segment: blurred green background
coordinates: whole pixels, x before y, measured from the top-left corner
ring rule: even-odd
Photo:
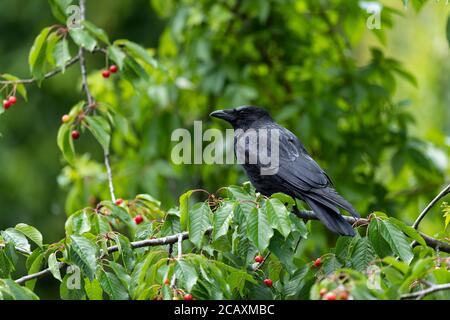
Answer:
[[[124,80],[104,80],[99,73],[105,65],[104,57],[93,55],[88,58],[91,85],[97,100],[109,102],[130,121],[126,132],[114,133],[112,159],[115,186],[119,197],[132,198],[138,193],[148,193],[161,200],[165,209],[177,205],[178,197],[188,189],[203,188],[212,192],[224,186],[247,180],[237,165],[174,166],[170,161],[172,130],[179,127],[191,129],[194,120],[203,120],[204,128],[227,126],[208,117],[210,111],[246,104],[255,104],[269,109],[273,116],[297,135],[332,178],[338,190],[350,200],[364,216],[373,211],[383,211],[410,223],[450,177],[450,64],[446,28],[450,6],[443,1],[411,1],[407,9],[400,1],[382,1],[381,30],[368,30],[366,22],[369,15],[359,1],[276,0],[212,1],[134,0],[88,1],[87,19],[106,30],[112,39],[126,38],[151,49],[166,71],[149,70],[150,78],[133,86]],[[0,116],[0,230],[21,222],[35,226],[43,233],[47,244],[63,237],[65,215],[109,197],[100,147],[86,132],[76,146],[80,158],[76,168],[67,167],[56,145],[56,137],[62,115],[81,99],[79,66],[75,65],[65,73],[44,82],[40,88],[34,84],[29,86],[29,102],[19,101],[18,105]],[[46,1],[2,0],[0,4],[0,73],[10,73],[23,78],[29,77],[27,56],[34,39],[42,28],[56,23]],[[438,205],[420,227],[431,234],[444,231],[442,215]]]

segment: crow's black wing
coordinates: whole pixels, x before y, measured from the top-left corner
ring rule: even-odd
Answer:
[[[350,203],[337,193],[334,189],[328,176],[312,158],[301,143],[292,132],[282,127],[280,134],[279,154],[280,158],[279,169],[277,175],[282,185],[288,190],[296,191],[297,194],[303,198],[307,197],[331,209],[335,212],[339,213],[335,206],[343,208],[354,216],[359,218],[359,215]]]

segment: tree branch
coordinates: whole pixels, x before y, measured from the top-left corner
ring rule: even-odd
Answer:
[[[43,79],[32,78],[28,79],[12,80],[11,81],[3,80],[0,81],[0,85],[5,85],[26,84],[31,84],[40,80],[44,80],[52,77],[62,72],[63,68],[57,68],[51,71],[50,71],[44,75]],[[71,59],[66,63],[64,68],[67,68],[71,66],[77,62],[80,58],[79,54]]]
[[[129,243],[133,249],[179,243],[178,244],[178,248],[182,241],[189,238],[188,231],[156,239],[148,239]],[[450,244],[438,240],[421,233],[427,245],[433,248],[439,248],[440,251],[450,253]],[[49,267],[37,273],[22,277],[16,280],[16,283],[21,284],[34,279],[41,278],[51,273]],[[295,214],[302,219],[311,220],[318,220],[318,217],[311,211],[302,210],[304,211],[296,211]],[[355,226],[365,225],[369,223],[369,219],[358,219],[348,216],[343,216],[347,221]],[[115,245],[107,248],[108,254],[119,250],[119,246]],[[205,233],[208,234],[212,232],[212,228],[208,228]],[[178,256],[181,252],[180,248]],[[64,263],[59,266],[62,267]]]
[[[427,295],[437,292],[445,290],[450,290],[450,283],[446,283],[448,284],[433,285],[430,287],[426,289],[411,293],[407,294],[403,294],[400,299],[420,299]]]
[[[439,200],[445,196],[450,193],[450,184],[449,184],[433,199],[421,213],[416,220],[412,226],[415,229],[417,229],[420,223],[423,219],[425,216],[430,210]]]

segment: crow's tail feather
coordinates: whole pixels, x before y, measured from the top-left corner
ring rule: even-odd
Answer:
[[[340,235],[347,236],[355,236],[356,234],[355,230],[352,227],[340,214],[337,208],[331,208],[315,200],[308,197],[303,196],[304,201],[306,202],[317,216],[322,223],[329,229],[334,232]]]
[[[354,217],[358,219],[360,218],[360,216],[350,203],[339,194],[338,195],[337,191],[330,187],[325,188],[317,189],[312,189],[309,195],[317,201],[325,205],[330,204],[337,206],[347,211]],[[316,195],[318,196],[313,196],[313,194]]]

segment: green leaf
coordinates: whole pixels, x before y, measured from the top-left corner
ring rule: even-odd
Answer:
[[[35,257],[28,270],[28,275],[33,274],[38,272],[42,269],[44,260],[44,254],[42,253]],[[32,279],[34,280],[27,281],[25,285],[25,286],[31,290],[34,290],[35,285],[37,281],[37,279]]]
[[[216,210],[214,214],[213,231],[212,236],[214,241],[222,236],[226,235],[230,224],[233,217],[232,212],[233,214],[233,206],[234,204],[229,202],[225,202]]]
[[[46,54],[45,45],[46,47],[46,40],[52,27],[45,27],[36,38],[32,47],[29,54],[29,62],[30,70],[33,76],[39,79],[43,77],[44,73],[43,71]]]
[[[71,137],[71,128],[70,124],[66,123],[62,124],[58,132],[57,138],[57,142],[58,146],[62,153],[64,158],[69,164],[73,165],[75,160],[75,151],[74,147],[73,140]]]
[[[192,243],[198,247],[201,247],[203,237],[207,229],[211,226],[210,221],[211,211],[209,207],[206,203],[196,203],[189,211],[189,221],[188,225],[189,239]]]
[[[63,74],[65,71],[67,62],[71,59],[68,43],[67,39],[64,38],[56,44],[53,52],[53,56],[55,60],[57,68],[61,68]]]
[[[80,236],[72,235],[70,237],[71,241],[69,253],[69,260],[79,267],[84,274],[91,280],[94,278],[96,267],[96,257],[97,249],[95,245],[91,241],[84,237]]]
[[[107,120],[99,116],[89,116],[84,119],[87,123],[87,127],[101,145],[105,151],[109,151],[111,128]]]
[[[113,61],[118,65],[119,69],[123,69],[124,65],[124,59],[126,58],[126,54],[118,47],[114,45],[112,45],[108,47],[108,52],[109,58]]]
[[[270,240],[273,235],[273,229],[271,228],[265,211],[258,208],[254,208],[250,213],[247,218],[247,235],[248,237],[258,249],[260,252],[264,252],[264,250],[268,247]]]
[[[100,283],[98,279],[96,278],[91,281],[87,278],[85,278],[85,286],[84,286],[86,294],[89,300],[103,300],[103,291]]]
[[[417,241],[420,245],[427,246],[426,242],[423,238],[419,233],[419,232],[410,226],[407,225],[401,221],[390,216],[389,221],[391,222],[395,225],[408,236],[412,239]]]
[[[65,226],[66,234],[69,236],[73,234],[78,235],[88,232],[91,230],[91,226],[88,212],[84,209],[78,211],[71,215],[69,217],[66,221]]]
[[[80,28],[73,28],[69,30],[69,33],[74,42],[79,46],[84,48],[87,50],[92,52],[95,48],[97,44],[97,41],[86,31]]]
[[[13,243],[16,248],[19,248],[28,252],[30,252],[30,245],[28,241],[23,233],[17,230],[12,228],[9,228],[4,231],[0,231],[3,238],[6,242],[10,242]]]
[[[39,300],[39,298],[29,289],[25,287],[18,285],[14,280],[8,279],[0,279],[0,297],[4,294],[5,294],[14,300]]]
[[[175,269],[175,274],[177,279],[181,282],[181,286],[188,292],[189,292],[193,289],[192,288],[196,283],[198,279],[198,276],[196,271],[195,268],[188,263],[182,260],[178,260]]]
[[[381,235],[380,227],[381,221],[378,221],[380,220],[375,218],[370,221],[370,223],[368,229],[368,237],[374,249],[378,256],[382,258],[391,255],[393,251],[391,249],[389,245],[386,241]]]
[[[27,93],[25,85],[21,84],[16,84],[17,91],[19,92],[19,93],[24,99],[26,101],[28,100],[27,95]],[[0,76],[9,81],[16,81],[20,80],[19,78],[10,74],[6,74],[6,73],[4,74],[0,74],[2,75]]]
[[[139,59],[143,61],[151,66],[155,68],[159,68],[160,67],[156,59],[155,59],[150,55],[146,49],[139,45],[131,41],[122,39],[123,40],[116,40],[114,43],[115,45],[124,46],[131,56],[132,56],[136,59]]]
[[[109,45],[110,43],[108,36],[104,30],[98,27],[92,23],[86,20],[82,22],[86,29],[94,36],[99,40]]]
[[[403,261],[409,264],[413,258],[413,254],[410,246],[405,236],[395,225],[390,222],[386,220],[381,220],[379,225],[380,229],[380,232],[382,236],[387,242],[390,246],[394,253],[398,255]]]
[[[363,273],[367,268],[375,259],[375,254],[374,250],[369,241],[368,238],[364,237],[359,239],[356,244],[352,252],[351,263],[354,269]]]
[[[63,23],[67,23],[67,17],[66,10],[68,6],[68,5],[72,3],[72,0],[48,0],[53,15],[59,22]]]
[[[54,59],[53,53],[56,45],[60,37],[57,32],[53,32],[48,36],[46,48],[46,60],[52,68],[53,67],[56,65],[55,57]]]
[[[99,281],[104,291],[109,295],[110,299],[115,300],[125,300],[129,298],[128,294],[126,290],[123,286],[118,278],[114,274],[107,272],[105,272],[101,271],[99,277]]]
[[[55,278],[62,282],[62,280],[60,270],[60,264],[57,260],[56,255],[56,253],[54,252],[50,254],[48,260],[48,265],[51,272],[54,277]]]
[[[400,261],[399,261],[395,258],[391,256],[384,257],[382,261],[387,264],[391,265],[398,270],[405,274],[408,272],[409,268],[404,262]]]
[[[179,199],[180,207],[180,219],[181,229],[183,230],[187,230],[189,221],[189,199],[193,192],[194,191],[190,190],[181,195]]]
[[[43,243],[43,239],[42,235],[37,229],[33,227],[23,223],[20,223],[15,226],[15,229],[19,231],[35,243],[41,248],[42,248]]]
[[[272,227],[276,229],[286,238],[288,237],[291,231],[292,227],[289,217],[289,212],[285,206],[280,200],[276,199],[269,199],[264,203],[266,210],[268,219]]]
[[[449,47],[450,45],[450,15],[447,20],[446,31],[447,40]]]

